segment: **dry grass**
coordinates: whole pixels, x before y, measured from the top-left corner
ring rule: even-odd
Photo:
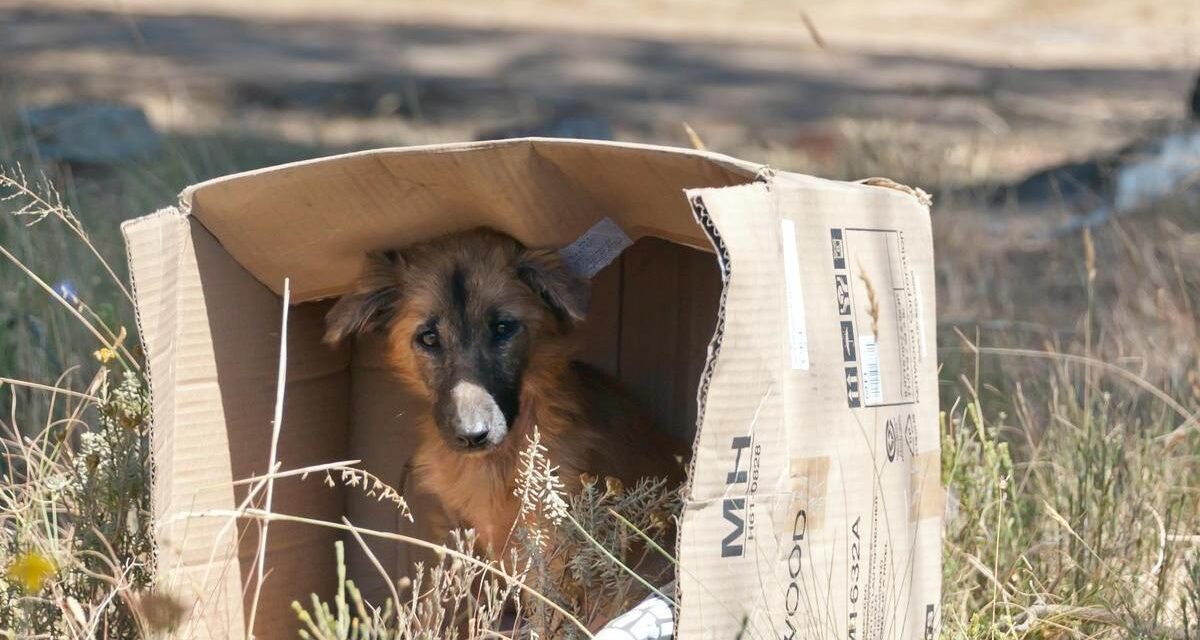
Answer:
[[[979,218],[939,227],[943,325],[959,332],[942,340],[943,399],[961,398],[947,406],[944,428],[944,478],[955,499],[947,529],[945,620],[947,632],[972,637],[1196,637],[1198,559],[1189,532],[1200,526],[1196,497],[1200,484],[1196,455],[1197,365],[1197,318],[1193,305],[1200,288],[1200,254],[1188,250],[1199,238],[1197,202],[1183,199],[1074,237],[1047,242],[998,239],[980,244]]]

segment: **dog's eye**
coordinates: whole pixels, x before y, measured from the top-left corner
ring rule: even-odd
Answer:
[[[424,347],[430,349],[437,349],[440,345],[440,339],[437,331],[432,329],[421,332],[417,336],[417,341]]]
[[[494,322],[492,327],[493,335],[498,339],[504,339],[514,334],[517,328],[517,324],[515,322],[502,320]]]

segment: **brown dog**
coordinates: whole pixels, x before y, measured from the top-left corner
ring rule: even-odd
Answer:
[[[513,492],[521,453],[535,424],[568,491],[578,491],[581,473],[616,477],[629,485],[646,476],[681,479],[680,449],[651,424],[612,380],[589,366],[573,361],[569,337],[575,324],[584,319],[588,298],[588,283],[570,272],[553,251],[528,249],[513,238],[492,230],[479,229],[446,236],[396,252],[372,254],[354,290],[342,298],[328,314],[326,341],[333,344],[360,332],[381,331],[388,337],[388,359],[401,380],[429,401],[429,413],[420,420],[421,443],[414,457],[417,481],[440,500],[455,525],[475,528],[481,545],[499,555],[505,548],[520,506]]]

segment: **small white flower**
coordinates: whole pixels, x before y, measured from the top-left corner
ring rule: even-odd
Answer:
[[[535,425],[532,435],[527,437],[529,444],[520,454],[521,470],[517,477],[513,494],[520,499],[520,517],[527,522],[532,541],[539,548],[544,548],[548,538],[538,525],[543,520],[557,527],[567,513],[567,503],[565,499],[565,490],[558,476],[558,467],[552,464],[546,455],[547,450],[540,440],[540,433]]]

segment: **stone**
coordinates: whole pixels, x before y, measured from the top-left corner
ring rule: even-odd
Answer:
[[[143,111],[137,107],[106,103],[63,103],[26,110],[23,116],[31,132],[39,153],[45,159],[68,162],[105,165],[118,164],[145,158],[159,149],[162,144],[161,136],[151,125]]]

